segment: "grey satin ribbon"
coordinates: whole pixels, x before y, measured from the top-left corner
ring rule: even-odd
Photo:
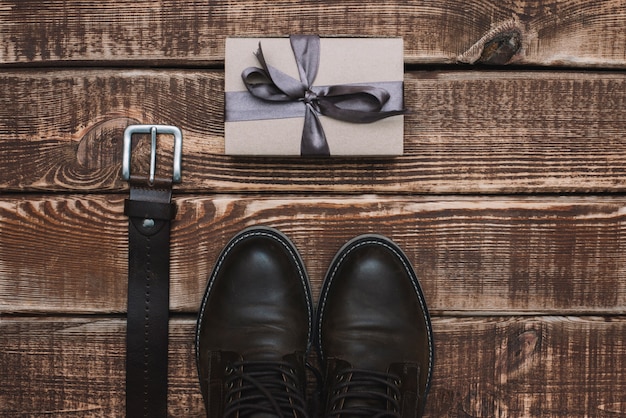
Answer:
[[[320,38],[314,35],[291,35],[290,42],[298,68],[300,81],[265,63],[261,45],[255,54],[262,68],[254,67],[246,68],[242,73],[242,79],[249,92],[226,92],[226,121],[235,121],[283,118],[304,116],[304,124],[301,143],[301,155],[310,156],[329,156],[330,152],[323,128],[317,114],[321,114],[339,120],[355,123],[371,123],[388,117],[406,113],[402,108],[403,82],[380,82],[363,85],[350,84],[330,86],[312,86],[317,74],[320,55]],[[273,102],[273,106],[268,106],[268,102]]]

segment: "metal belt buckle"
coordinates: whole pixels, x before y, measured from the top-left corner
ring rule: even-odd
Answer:
[[[130,166],[131,160],[132,134],[151,134],[151,147],[150,168],[148,181],[151,185],[155,182],[156,162],[157,138],[158,134],[170,134],[174,136],[174,151],[172,181],[174,183],[181,183],[182,133],[180,129],[174,126],[166,125],[130,125],[125,129],[124,134],[122,172],[123,179],[127,181],[131,179]]]

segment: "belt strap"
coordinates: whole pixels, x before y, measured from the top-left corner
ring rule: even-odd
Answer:
[[[170,224],[176,213],[176,205],[171,202],[172,180],[155,179],[154,174],[156,166],[156,137],[159,126],[135,125],[127,128],[124,139],[123,177],[130,182],[130,197],[125,202],[124,212],[129,218],[128,308],[127,315],[126,388],[126,417],[167,418],[169,290],[170,244]],[[130,176],[130,145],[132,133],[152,133],[152,150],[150,178]],[[175,132],[175,158],[178,150],[179,159],[182,136],[177,137]]]

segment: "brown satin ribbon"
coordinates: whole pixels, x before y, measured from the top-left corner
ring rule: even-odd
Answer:
[[[319,65],[320,53],[320,37],[315,35],[291,35],[290,41],[299,72],[300,81],[295,79],[265,62],[260,42],[256,56],[262,68],[254,67],[246,68],[242,73],[243,82],[250,93],[260,99],[272,102],[303,102],[305,105],[304,125],[301,144],[301,155],[310,156],[329,156],[330,152],[323,128],[318,116],[320,114],[339,120],[355,123],[371,123],[392,116],[404,114],[406,110],[382,110],[390,98],[389,92],[381,87],[362,85],[339,85],[313,88]]]

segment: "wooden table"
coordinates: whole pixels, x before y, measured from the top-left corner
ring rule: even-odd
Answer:
[[[432,312],[436,344],[436,368],[426,413],[428,417],[626,417],[626,2],[622,0],[476,1],[363,0],[98,1],[0,1],[0,416],[123,416],[127,253],[127,220],[122,210],[128,187],[120,178],[122,132],[131,123],[174,124],[184,131],[183,183],[174,189],[179,211],[172,230],[169,415],[177,417],[202,417],[204,413],[195,370],[193,336],[197,309],[208,275],[220,250],[233,235],[246,226],[264,224],[283,230],[301,250],[316,297],[326,269],[338,247],[357,234],[372,232],[388,235],[404,248],[416,268]],[[292,33],[358,36],[402,36],[405,43],[405,99],[410,112],[405,118],[405,155],[400,158],[335,159],[233,158],[223,155],[223,91],[224,37],[230,35],[271,36]],[[139,158],[149,150],[142,142],[135,153]]]

